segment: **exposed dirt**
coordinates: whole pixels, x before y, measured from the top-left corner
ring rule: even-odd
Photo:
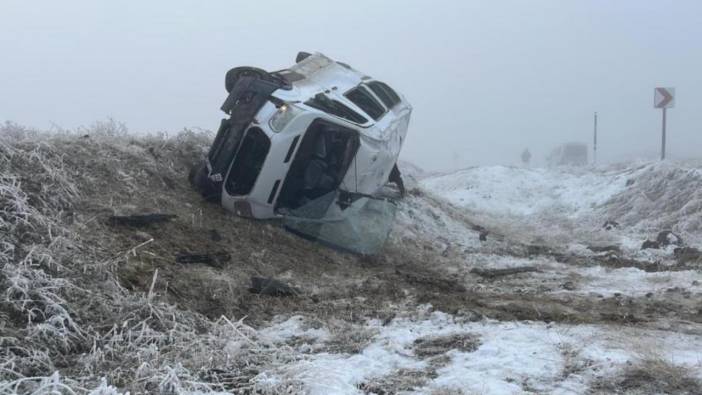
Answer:
[[[481,343],[478,335],[467,333],[455,334],[445,336],[440,336],[421,338],[414,341],[414,350],[415,354],[421,357],[431,357],[443,354],[451,350],[457,350],[465,352],[471,352],[476,350]]]
[[[590,391],[594,394],[674,394],[689,395],[702,393],[702,382],[689,370],[658,360],[645,360],[627,369],[619,376],[604,379],[594,384]]]
[[[279,314],[304,313],[328,319],[354,319],[386,317],[400,304],[413,300],[417,303],[429,303],[436,309],[453,314],[470,314],[502,320],[528,320],[577,323],[651,323],[670,318],[702,323],[701,295],[688,293],[683,289],[672,289],[664,295],[612,297],[548,293],[549,289],[534,290],[513,289],[507,284],[495,283],[489,288],[481,287],[482,276],[448,274],[439,266],[426,264],[440,253],[429,250],[397,249],[390,246],[384,255],[370,259],[336,251],[299,238],[281,229],[275,222],[261,223],[233,216],[214,204],[202,202],[197,195],[186,187],[177,191],[158,208],[160,212],[183,212],[182,205],[198,208],[198,218],[188,218],[183,213],[171,222],[139,230],[150,235],[154,241],[140,248],[117,268],[123,286],[133,291],[148,292],[155,269],[159,269],[155,290],[167,290],[164,295],[170,303],[194,310],[214,319],[222,315],[247,316],[251,323],[264,323]],[[95,220],[82,236],[89,240],[99,236],[94,242],[104,248],[106,258],[113,251],[127,251],[143,242],[144,235],[131,228],[110,226]],[[571,265],[639,268],[648,272],[689,270],[689,266],[655,264],[607,255],[590,257],[556,255],[557,260]],[[249,294],[248,289],[251,276],[265,276],[283,279],[302,290],[302,296],[282,299]],[[175,264],[175,256],[178,252],[227,251],[233,258],[222,270],[202,264]],[[524,283],[530,273],[516,273],[507,280]],[[222,238],[215,243],[210,236],[210,229],[216,229]],[[135,200],[133,212],[147,212]],[[531,246],[531,253],[546,247]],[[364,303],[358,303],[357,297],[363,297]],[[110,240],[104,240],[104,234],[110,235]]]
[[[411,370],[401,369],[382,377],[367,383],[362,383],[357,387],[366,394],[385,395],[397,394],[402,392],[420,389],[429,380],[436,377],[436,372],[432,368],[425,370]]]
[[[429,239],[408,234],[388,245],[380,256],[364,257],[337,251],[287,233],[277,221],[255,221],[236,217],[215,204],[205,202],[187,183],[188,168],[202,155],[203,146],[172,139],[133,139],[125,136],[103,140],[88,133],[83,137],[51,139],[51,153],[63,156],[62,175],[77,185],[78,192],[63,210],[53,209],[60,223],[76,235],[71,254],[61,261],[70,271],[45,269],[52,275],[67,277],[83,290],[69,289],[64,296],[79,314],[74,317],[79,326],[90,326],[98,338],[112,336],[124,322],[143,322],[157,314],[153,310],[129,310],[122,298],[137,296],[171,305],[178,311],[207,319],[192,318],[192,326],[197,333],[207,333],[206,325],[224,316],[242,318],[254,328],[265,327],[276,316],[302,315],[335,329],[334,335],[320,347],[324,352],[356,354],[366,346],[372,336],[350,326],[371,318],[390,323],[399,310],[425,305],[465,320],[532,321],[616,325],[671,329],[678,322],[702,324],[702,294],[679,287],[639,296],[577,292],[583,280],[577,274],[567,275],[548,266],[552,261],[574,267],[637,268],[647,272],[669,272],[700,269],[698,257],[689,249],[678,262],[648,262],[626,257],[615,245],[592,249],[596,255],[577,255],[555,247],[512,240],[497,229],[488,229],[450,205],[415,189],[406,199],[411,207],[430,207],[439,223],[441,212],[474,231],[478,247],[465,247],[438,235]],[[415,354],[432,361],[428,370],[399,371],[358,386],[367,393],[389,394],[419,388],[435,375],[434,369],[447,363],[440,358],[450,350],[470,352],[480,346],[480,338],[470,333],[420,339],[414,343]],[[594,392],[628,392],[702,393],[699,382],[684,376],[670,382],[660,369],[633,370],[593,387]],[[509,272],[499,276],[482,276],[473,272],[472,254],[484,253],[534,261],[534,270]],[[300,290],[298,296],[274,297],[249,293],[251,276],[276,278]],[[81,372],[73,367],[90,346],[80,345],[48,357],[64,375],[77,377]],[[1,333],[8,338],[20,338],[27,318],[8,307],[0,309]],[[172,214],[172,220],[139,227],[111,222],[109,216],[151,213]],[[217,265],[175,262],[179,254],[200,254],[215,251],[225,253],[230,259]],[[48,196],[23,167],[12,169],[22,177],[22,189],[34,200]],[[17,256],[41,236],[16,228]],[[229,381],[227,389],[244,387],[258,372],[252,367]],[[208,369],[199,379],[213,380],[227,373]],[[29,153],[37,143],[23,140],[12,144]],[[39,366],[22,374],[51,374],[50,369]],[[122,388],[129,389],[130,373],[126,373]]]

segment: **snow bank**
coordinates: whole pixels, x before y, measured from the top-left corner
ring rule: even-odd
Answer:
[[[684,163],[664,162],[645,166],[630,176],[629,186],[606,202],[604,211],[607,215],[628,227],[632,227],[642,232],[654,233],[661,230],[668,229],[687,234],[699,233],[702,229],[702,167],[694,163]]]
[[[480,245],[477,231],[472,229],[457,213],[452,213],[450,207],[426,197],[408,196],[399,202],[394,226],[389,239],[389,244],[402,247],[408,243],[422,242],[435,244],[441,251],[450,245],[462,249],[473,249]]]
[[[620,172],[606,173],[558,169],[524,168],[501,166],[471,168],[454,173],[424,180],[422,186],[448,200],[453,204],[472,210],[490,213],[495,215],[526,216],[534,215],[544,211],[560,213],[571,217],[580,215],[608,201],[611,197],[625,189],[627,178]]]
[[[496,224],[516,232],[545,234],[551,240],[588,243],[605,240],[638,249],[644,239],[655,236],[660,230],[672,230],[681,234],[692,244],[701,244],[702,216],[702,165],[698,163],[665,162],[659,163],[619,165],[605,168],[524,168],[501,166],[477,167],[423,179],[420,184],[428,192],[439,196],[485,222]],[[602,232],[601,226],[608,220],[616,221],[623,226],[610,233]]]

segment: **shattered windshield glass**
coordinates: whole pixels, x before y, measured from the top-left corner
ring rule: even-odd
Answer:
[[[290,211],[286,216],[284,222],[286,228],[292,232],[307,238],[325,243],[337,248],[365,255],[371,255],[380,251],[392,228],[395,218],[396,204],[389,200],[357,195],[351,197],[343,192],[334,191],[310,201],[296,209]]]
[[[358,124],[364,124],[368,122],[368,120],[359,114],[349,108],[340,102],[329,98],[322,94],[318,94],[314,97],[304,103],[309,106]]]

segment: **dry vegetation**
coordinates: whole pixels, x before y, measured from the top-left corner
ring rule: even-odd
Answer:
[[[544,287],[559,288],[559,283],[529,282],[533,273],[520,273],[508,279],[484,278],[469,271],[483,252],[520,257],[542,256],[563,257],[491,231],[485,244],[467,248],[433,233],[435,228],[421,226],[421,218],[431,218],[443,227],[447,215],[469,229],[476,226],[460,211],[415,189],[400,207],[408,222],[406,231],[393,237],[383,254],[371,259],[338,252],[286,233],[276,222],[255,222],[229,215],[217,205],[205,203],[187,184],[188,169],[204,152],[212,136],[205,132],[186,130],[174,136],[157,135],[134,137],[112,120],[76,131],[35,132],[9,123],[0,127],[0,393],[171,393],[225,391],[244,393],[297,393],[303,388],[293,371],[286,377],[287,367],[308,357],[296,348],[297,337],[284,344],[270,342],[256,330],[279,315],[303,314],[309,326],[327,328],[331,337],[313,347],[317,351],[354,354],[365,348],[376,334],[362,325],[367,318],[387,322],[424,304],[472,322],[484,319],[551,321],[562,323],[612,324],[653,323],[673,315],[693,323],[702,322],[698,297],[670,291],[664,298],[598,298],[544,292]],[[401,370],[359,385],[360,390],[389,393],[418,387],[434,378],[436,368],[446,364],[445,353],[449,350],[473,351],[482,343],[477,335],[421,338],[413,346],[415,352],[431,363],[427,370]],[[701,387],[691,376],[671,365],[644,363],[618,377],[596,383],[592,391],[648,391],[694,393]],[[250,276],[278,277],[303,291],[292,298],[272,298],[248,293]],[[174,213],[173,221],[137,229],[107,222],[111,214]],[[221,267],[175,263],[176,254],[214,251],[225,251],[232,259]],[[282,372],[286,380],[269,380],[258,374],[264,370]],[[575,361],[564,375],[589,369]],[[569,257],[571,265],[593,265],[577,257]]]
[[[181,390],[223,390],[229,388],[253,388],[257,384],[250,381],[259,365],[285,363],[290,354],[258,339],[255,331],[242,322],[219,316],[209,318],[197,311],[178,307],[163,297],[167,270],[158,271],[158,248],[142,255],[145,245],[158,244],[151,235],[137,235],[130,229],[110,229],[104,222],[106,215],[120,212],[173,210],[186,203],[173,199],[182,191],[174,191],[188,165],[201,154],[209,137],[202,132],[185,131],[172,138],[157,135],[133,140],[118,123],[106,122],[85,130],[48,135],[9,124],[0,129],[0,268],[0,319],[0,393],[86,392],[96,387],[109,394],[117,388],[121,391],[177,393]],[[177,210],[184,223],[202,221],[196,216],[184,215],[198,209]],[[132,275],[150,283],[145,289],[125,278]],[[164,189],[167,193],[145,194],[147,188]],[[189,293],[205,294],[208,290],[200,285]],[[173,241],[160,248],[174,248]],[[198,242],[194,242],[184,243],[182,249]]]
[[[658,358],[642,360],[624,370],[623,374],[596,382],[592,387],[591,392],[595,394],[678,394],[692,395],[702,393],[702,382],[691,370]]]

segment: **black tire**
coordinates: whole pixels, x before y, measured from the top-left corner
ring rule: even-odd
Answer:
[[[231,92],[236,83],[238,79],[244,76],[253,76],[261,79],[265,78],[268,74],[266,71],[258,68],[250,67],[237,67],[228,71],[225,76],[225,88],[227,92]]]

